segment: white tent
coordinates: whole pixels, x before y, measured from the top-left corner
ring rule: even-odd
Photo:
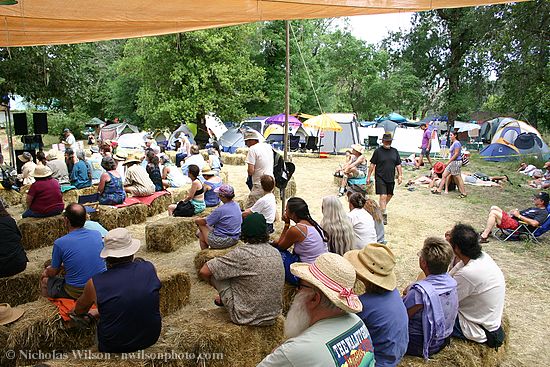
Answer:
[[[145,146],[145,142],[144,138],[147,133],[128,133],[120,136],[117,141],[120,148],[129,149],[140,149]]]
[[[420,147],[421,145],[423,134],[423,130],[415,128],[397,128],[394,134],[392,143],[392,147],[396,148],[401,155],[407,155],[412,153],[419,154],[421,151]],[[432,139],[431,144],[431,153],[440,153],[440,147],[438,139]]]
[[[131,133],[139,133],[139,129],[135,126],[128,123],[118,123],[116,124],[111,124],[103,126],[100,131],[99,136],[99,140],[117,140],[121,135]]]

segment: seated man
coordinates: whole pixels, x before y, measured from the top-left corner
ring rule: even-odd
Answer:
[[[41,292],[44,297],[57,298],[68,298],[77,299],[82,293],[86,283],[93,275],[105,271],[105,262],[100,256],[103,246],[101,234],[97,231],[84,228],[86,220],[86,210],[81,204],[72,203],[67,206],[64,212],[64,219],[70,233],[54,241],[51,265],[44,270],[41,281]],[[63,268],[65,272],[65,277],[57,276]]]
[[[194,222],[199,226],[198,234],[201,249],[205,249],[209,247],[215,249],[221,249],[233,246],[237,243],[241,231],[242,217],[241,211],[239,206],[233,199],[235,195],[233,187],[226,184],[224,184],[214,190],[219,196],[223,204],[215,209],[210,215],[205,218],[197,218]]]
[[[362,311],[357,315],[363,320],[371,335],[373,343],[375,358],[377,367],[397,366],[406,352],[409,338],[407,331],[408,318],[406,309],[396,288],[396,277],[393,269],[396,263],[394,253],[385,245],[372,243],[360,250],[351,250],[343,255],[355,268],[358,279],[365,285],[365,293],[359,297],[363,307]]]
[[[429,237],[424,241],[424,245],[419,254],[419,265],[426,277],[412,284],[405,290],[403,299],[409,318],[409,339],[407,355],[422,356],[426,359],[443,349],[448,343],[453,330],[454,323],[457,316],[458,306],[457,286],[456,282],[447,272],[448,268],[453,256],[453,251],[451,247],[443,238]]]
[[[246,325],[272,325],[281,312],[282,306],[282,295],[284,283],[284,271],[279,252],[267,242],[266,223],[265,218],[260,214],[254,213],[245,218],[242,225],[241,237],[245,244],[236,248],[224,256],[215,258],[207,262],[200,270],[199,276],[208,281],[218,290],[219,295],[215,302],[218,305],[227,307],[232,323]]]
[[[504,332],[501,325],[505,296],[505,280],[502,272],[498,266],[488,254],[482,251],[477,234],[471,226],[463,224],[456,224],[450,232],[450,243],[456,257],[460,260],[449,273],[457,281],[458,305],[458,317],[456,318],[452,336],[480,343],[486,343],[491,347],[498,347],[504,339]]]
[[[108,353],[116,353],[133,352],[144,349],[156,343],[160,335],[161,327],[161,317],[159,307],[159,292],[161,284],[153,264],[140,258],[134,258],[134,254],[140,249],[140,241],[131,238],[130,232],[123,228],[117,228],[108,232],[105,238],[105,247],[100,253],[108,265],[108,270],[97,274],[87,281],[83,293],[77,300],[73,314],[77,317],[82,316],[86,317],[91,305],[96,304],[99,315],[99,321],[97,328],[98,351]]]
[[[256,201],[252,207],[245,210],[242,214],[243,218],[244,218],[253,213],[257,213],[261,214],[265,217],[267,224],[267,233],[270,234],[274,232],[273,224],[275,220],[276,214],[276,200],[273,191],[275,187],[275,181],[273,177],[269,175],[262,175],[260,179],[260,183],[265,194],[261,198]]]
[[[261,361],[259,367],[277,366],[324,367],[349,365],[371,367],[375,366],[372,342],[367,328],[358,316],[353,314],[362,311],[361,302],[352,289],[356,280],[355,270],[349,262],[339,255],[332,253],[324,253],[317,258],[313,264],[303,263],[295,263],[291,265],[291,271],[300,281],[297,291],[285,321],[285,334],[289,339]]]
[[[496,206],[491,206],[489,217],[484,231],[480,235],[480,243],[487,243],[493,229],[496,226],[501,229],[516,230],[519,226],[519,219],[527,224],[529,229],[532,231],[546,220],[548,215],[547,208],[550,198],[549,194],[545,192],[541,192],[533,197],[535,206],[521,211],[514,209],[508,213]]]
[[[130,155],[123,164],[126,168],[124,184],[124,189],[126,193],[130,193],[134,196],[147,196],[153,194],[155,191],[155,184],[151,180],[148,173],[146,171],[141,165],[141,160]]]

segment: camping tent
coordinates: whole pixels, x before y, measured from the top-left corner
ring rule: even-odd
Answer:
[[[481,124],[480,132],[480,136],[483,142],[491,142],[495,133],[498,129],[500,125],[515,120],[515,119],[508,117],[499,117],[494,119],[486,121]]]
[[[396,122],[389,120],[382,120],[384,121],[377,122],[376,125],[377,128],[381,128],[384,129],[385,132],[389,132],[393,134],[398,125]]]
[[[121,135],[129,133],[139,133],[139,129],[135,126],[128,123],[119,123],[107,125],[102,127],[99,134],[99,140],[117,140]]]
[[[351,113],[331,113],[327,115],[337,122],[342,128],[342,132],[333,132],[329,131],[324,133],[324,137],[320,141],[322,151],[332,152],[336,152],[349,147],[353,144],[357,143],[361,144],[358,127],[359,127],[355,114]]]
[[[518,149],[514,146],[508,143],[501,138],[499,141],[492,143],[486,147],[480,152],[480,156],[485,160],[494,162],[509,161],[518,159],[520,153]]]
[[[300,136],[300,141],[304,142],[306,141],[306,137],[311,135],[310,131],[306,131],[302,126],[293,125],[289,125],[289,135],[296,135]],[[273,134],[278,134],[276,135],[284,134],[284,127],[280,125],[272,124],[265,129],[263,136],[267,139],[265,140],[270,140],[269,136]]]
[[[141,149],[145,146],[145,142],[144,138],[147,133],[127,133],[120,136],[117,140],[119,148],[130,149]]]
[[[525,122],[517,120],[512,120],[508,121],[503,121],[499,123],[498,128],[495,133],[490,143],[496,143],[499,139],[503,139],[510,144],[514,144],[515,141],[518,135],[522,133],[533,133],[540,137],[541,135],[536,128],[531,126]]]
[[[408,155],[413,153],[418,154],[421,152],[420,146],[422,141],[424,131],[420,129],[416,128],[407,128],[397,127],[393,136],[392,147],[396,148],[401,155]],[[431,154],[440,153],[440,147],[438,139],[432,139],[431,144]]]
[[[182,133],[187,135],[191,144],[195,144],[194,135],[188,126],[184,123],[182,123],[170,136],[168,140],[168,148],[171,149],[175,149],[176,140],[179,138]]]
[[[540,136],[531,132],[525,132],[515,136],[513,144],[501,137],[492,143],[480,152],[480,154],[485,160],[498,162],[516,160],[524,156],[533,156],[545,160],[549,158],[550,154],[550,149]],[[514,134],[509,134],[508,137],[509,137]]]
[[[239,128],[231,127],[224,133],[218,141],[223,151],[226,152],[235,153],[236,149],[240,147],[245,147],[243,136]]]
[[[241,122],[240,127],[247,127],[255,130],[261,133],[262,135],[265,130],[266,126],[265,120],[266,121],[268,117],[264,116],[259,116],[257,117],[249,118]]]
[[[550,154],[550,150],[546,143],[541,139],[541,137],[534,133],[522,133],[517,136],[515,140],[514,145],[519,151],[521,155],[531,155],[546,160],[549,154]]]

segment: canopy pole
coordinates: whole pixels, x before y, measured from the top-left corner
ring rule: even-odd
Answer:
[[[286,163],[288,156],[289,136],[288,138],[289,124],[289,99],[290,71],[290,27],[289,22],[287,19],[285,22],[286,44],[286,59],[285,72],[286,76],[285,81],[285,113],[284,134],[283,157]],[[286,190],[281,190],[281,204],[282,202],[281,216],[284,214],[286,205]]]
[[[9,99],[9,96],[8,99],[5,112],[7,116],[6,121],[6,129],[8,141],[8,148],[9,152],[10,164],[14,168],[16,168],[15,153],[13,145],[13,133],[11,123],[10,97]]]

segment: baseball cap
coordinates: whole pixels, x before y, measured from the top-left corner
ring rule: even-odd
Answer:
[[[544,201],[545,205],[549,205],[548,204],[550,201],[550,195],[546,192],[539,192],[538,194],[534,195],[534,198],[538,198]]]
[[[222,184],[222,185],[215,189],[214,188],[214,192],[219,194],[225,197],[231,198],[235,196],[233,187],[230,185],[226,184]]]

